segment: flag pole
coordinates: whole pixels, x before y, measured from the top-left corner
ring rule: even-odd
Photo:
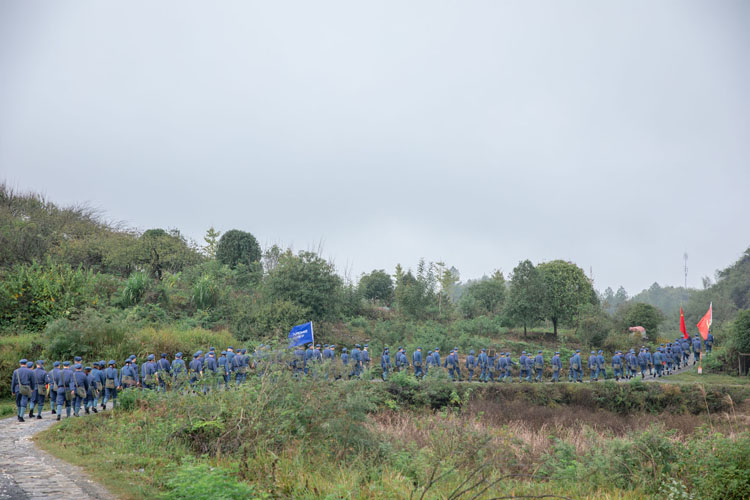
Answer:
[[[313,324],[311,320],[310,325],[312,341],[313,346],[315,346],[314,333]]]
[[[698,370],[698,374],[702,374],[702,352],[701,350],[699,357],[699,363]]]

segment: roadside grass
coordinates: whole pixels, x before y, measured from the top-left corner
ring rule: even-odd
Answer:
[[[10,416],[16,415],[17,409],[15,399],[0,399],[0,418],[4,418]]]
[[[665,383],[701,383],[707,385],[742,386],[750,387],[750,377],[744,377],[734,376],[718,373],[712,373],[704,366],[702,374],[698,374],[697,365],[687,370],[675,375],[671,375],[665,378]]]

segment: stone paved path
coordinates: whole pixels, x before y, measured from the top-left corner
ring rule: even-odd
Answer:
[[[31,439],[33,435],[51,426],[55,420],[48,410],[43,412],[43,420],[27,419],[23,424],[14,417],[0,420],[0,500],[64,500],[69,499],[84,500],[117,498],[103,487],[92,481],[82,469],[62,461],[37,448]]]

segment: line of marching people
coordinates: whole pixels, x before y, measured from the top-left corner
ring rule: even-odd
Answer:
[[[46,370],[44,360],[30,361],[22,358],[12,377],[11,392],[16,399],[19,421],[23,423],[27,409],[29,418],[41,419],[45,402],[49,400],[51,412],[60,421],[64,409],[67,417],[79,415],[82,407],[86,413],[106,410],[108,402],[115,404],[119,389],[138,388],[163,391],[173,389],[206,393],[212,389],[229,388],[230,383],[239,385],[246,381],[248,370],[252,367],[261,376],[270,364],[286,365],[297,376],[323,376],[327,379],[360,378],[370,367],[372,359],[367,345],[356,344],[350,353],[345,347],[337,357],[335,345],[309,344],[306,349],[300,345],[288,359],[285,350],[273,350],[261,344],[250,357],[245,349],[217,351],[212,346],[206,354],[201,350],[194,353],[188,363],[178,351],[171,362],[163,352],[159,359],[150,353],[141,367],[135,355],[128,356],[119,370],[114,360],[94,362],[84,367],[81,356],[75,356],[74,361],[55,361],[50,370]],[[391,359],[390,349],[385,347],[380,357],[382,379],[386,380],[391,372],[413,369],[415,377],[421,378],[432,370],[445,369],[453,380],[462,381],[462,364],[467,374],[466,381],[495,382],[513,381],[516,366],[519,381],[541,382],[547,362],[540,349],[535,355],[523,351],[516,362],[509,351],[490,354],[483,347],[478,355],[472,349],[461,363],[458,348],[453,348],[443,361],[438,347],[424,355],[420,346],[409,357],[404,347],[399,347]],[[615,380],[649,376],[662,377],[688,364],[692,352],[694,365],[700,357],[702,346],[700,338],[696,336],[692,339],[678,338],[674,342],[661,345],[652,352],[648,347],[615,352],[610,363]],[[591,382],[607,378],[607,365],[603,351],[591,351],[587,362]],[[568,382],[583,382],[584,362],[579,349],[568,360]],[[552,373],[552,382],[559,382],[563,366],[559,351],[549,361]],[[705,352],[710,354],[714,339],[710,334],[705,343]]]

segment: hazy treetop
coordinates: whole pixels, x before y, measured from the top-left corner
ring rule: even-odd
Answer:
[[[274,242],[309,249],[324,241],[324,253],[353,273],[415,264],[421,256],[457,267],[464,279],[490,274],[496,267],[508,272],[521,260],[570,259],[594,274],[596,288],[625,286],[632,294],[654,283],[682,284],[682,252],[690,252],[690,286],[701,286],[701,277],[736,260],[748,244],[746,228],[750,205],[749,1],[434,2],[181,2],[2,2],[0,10],[0,178],[20,188],[38,190],[61,204],[86,201],[137,227],[177,227],[198,241],[209,227],[250,230],[264,247]]]

